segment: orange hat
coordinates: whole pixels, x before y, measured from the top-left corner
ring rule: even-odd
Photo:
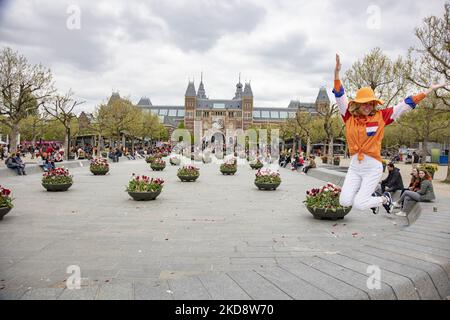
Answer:
[[[356,98],[350,101],[349,104],[354,103],[366,103],[372,101],[374,101],[381,105],[385,102],[381,100],[376,98],[375,95],[374,91],[369,87],[364,87],[360,89],[359,89],[356,94]]]

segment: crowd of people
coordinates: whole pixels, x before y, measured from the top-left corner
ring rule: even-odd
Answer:
[[[302,174],[306,174],[310,168],[316,168],[315,157],[314,155],[310,155],[309,157],[305,157],[303,152],[296,152],[292,154],[291,150],[285,150],[280,153],[279,163],[280,167],[286,168],[290,164],[292,171],[298,171],[300,168]]]

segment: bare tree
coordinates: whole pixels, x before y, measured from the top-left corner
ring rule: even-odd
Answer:
[[[63,95],[56,94],[49,102],[43,105],[46,112],[57,120],[63,125],[65,129],[64,148],[64,159],[67,160],[69,156],[70,152],[71,126],[72,118],[73,120],[76,116],[73,112],[76,106],[77,106],[85,102],[83,101],[77,101],[73,99],[73,93],[70,89],[68,92]]]
[[[450,82],[450,3],[447,2],[444,7],[444,12],[443,17],[430,16],[425,18],[422,25],[415,29],[415,34],[420,42],[420,46],[411,48],[410,51],[410,60],[418,62],[413,65],[411,73],[408,80],[417,86],[423,88],[427,88],[431,82],[442,81]],[[442,104],[437,108],[450,113],[450,87],[448,86],[434,93],[437,98],[441,100]],[[446,180],[445,181],[450,182],[450,163],[449,161]],[[439,109],[434,112],[439,112]]]
[[[368,86],[372,88],[379,98],[383,99],[386,103],[384,105],[388,106],[395,102],[399,98],[403,98],[406,93],[409,84],[408,77],[410,70],[410,64],[406,62],[399,56],[397,60],[393,61],[379,48],[374,48],[371,52],[364,56],[364,58],[354,63],[349,70],[346,71],[344,81],[345,87],[350,95],[354,94],[359,88]]]
[[[19,131],[19,125],[20,121],[32,113],[49,99],[54,92],[52,80],[52,75],[49,69],[44,68],[41,64],[37,65],[33,65],[29,64],[26,58],[10,48],[6,47],[0,53],[0,116],[4,114],[4,117],[0,117],[0,122],[11,129],[10,146],[10,150],[14,153],[17,149],[17,138]]]
[[[326,144],[327,150],[323,153],[328,155],[327,159],[328,163],[332,163],[334,155],[334,140],[335,136],[333,128],[333,120],[338,114],[339,110],[337,104],[333,104],[324,108],[320,108],[318,111],[319,115],[321,115],[323,120],[323,127],[326,134]]]

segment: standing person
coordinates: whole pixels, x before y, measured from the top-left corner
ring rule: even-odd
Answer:
[[[345,207],[352,206],[357,209],[363,210],[384,205],[388,208],[392,208],[392,198],[388,191],[381,196],[372,196],[382,176],[381,145],[384,134],[384,127],[395,121],[404,113],[411,110],[430,93],[437,89],[445,86],[446,84],[434,85],[424,92],[414,96],[409,96],[394,107],[389,107],[378,111],[375,106],[385,104],[382,100],[376,98],[373,90],[369,87],[364,87],[358,90],[355,99],[348,102],[345,92],[340,80],[339,73],[341,68],[340,57],[336,53],[335,79],[333,92],[336,98],[340,113],[344,121],[346,129],[346,139],[351,157],[351,161],[342,189],[340,197],[340,204]]]
[[[3,162],[4,158],[4,149],[3,145],[0,145],[0,158]]]
[[[432,183],[432,179],[429,173],[425,170],[419,170],[420,185],[420,189],[417,191],[410,191],[412,190],[405,191],[398,201],[394,203],[394,207],[403,209],[399,212],[395,213],[396,216],[406,217],[409,213],[416,202],[429,202],[435,200],[435,196]]]

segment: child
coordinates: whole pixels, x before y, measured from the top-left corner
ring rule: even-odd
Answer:
[[[341,206],[352,206],[356,209],[363,210],[384,205],[392,209],[392,198],[388,191],[381,196],[372,196],[382,176],[381,145],[384,133],[384,127],[398,119],[402,114],[415,108],[417,104],[430,93],[437,89],[445,86],[447,84],[433,85],[424,92],[414,96],[410,96],[395,106],[379,110],[375,109],[377,105],[383,105],[383,101],[376,98],[373,90],[369,87],[364,87],[358,90],[355,99],[348,102],[339,78],[341,66],[339,55],[336,55],[335,79],[333,92],[336,98],[340,113],[345,123],[346,129],[346,137],[351,157],[351,162],[341,191],[340,202]]]

